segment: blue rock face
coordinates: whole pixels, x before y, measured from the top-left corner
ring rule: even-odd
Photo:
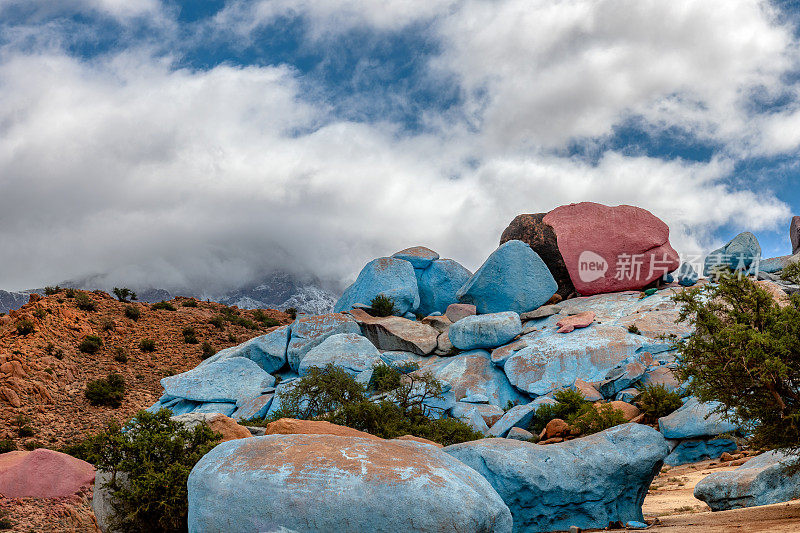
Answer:
[[[254,418],[265,418],[274,397],[274,393],[266,393],[258,396],[237,401],[236,409],[230,416],[230,418],[248,420]]]
[[[349,316],[339,313],[310,316],[298,318],[292,325],[291,336],[287,349],[287,360],[290,366],[294,371],[298,370],[300,363],[307,352],[322,342],[331,335],[342,333],[353,333],[360,334],[361,330],[358,324]]]
[[[199,402],[231,402],[235,403],[238,399],[252,397],[261,393],[266,388],[275,384],[275,378],[263,370],[254,362],[247,358],[237,357],[204,365],[178,375],[162,378],[161,384],[167,394],[174,397]]]
[[[728,267],[734,270],[747,270],[761,259],[761,248],[755,236],[751,233],[747,232],[742,232],[724,246],[710,253],[706,258],[704,264],[704,275],[709,276],[713,271],[715,267]]]
[[[291,333],[291,326],[283,326],[267,334],[253,338],[236,346],[224,349],[213,356],[205,360],[198,366],[235,357],[245,357],[255,362],[268,373],[274,373],[283,368],[287,360],[287,348]]]
[[[557,284],[544,262],[527,244],[517,240],[513,240],[505,243],[495,250],[473,276],[458,290],[457,297],[459,302],[475,305],[479,314],[513,311],[521,313],[533,310],[546,303],[558,289]]]
[[[360,335],[352,333],[343,333],[330,336],[320,344],[308,351],[299,366],[298,372],[301,377],[306,375],[312,367],[322,368],[331,363],[345,370],[354,376],[372,367],[375,362],[379,360],[381,355],[377,348],[367,339]]]
[[[555,400],[549,397],[540,397],[527,404],[514,406],[508,411],[490,428],[489,435],[496,437],[505,437],[512,427],[517,427],[527,429],[533,419],[536,409],[542,405],[553,405],[557,403]]]
[[[734,452],[737,448],[736,442],[730,439],[689,439],[680,441],[670,454],[665,460],[665,464],[673,466],[697,462],[708,459],[715,459],[725,452]]]
[[[730,422],[723,420],[721,414],[712,412],[720,405],[715,402],[702,403],[693,397],[687,400],[683,406],[669,415],[658,420],[660,432],[668,439],[685,439],[699,437],[707,437],[735,431],[739,428]]]
[[[569,530],[570,526],[604,529],[612,521],[643,521],[641,507],[650,484],[670,450],[661,434],[651,428],[638,424],[624,424],[590,436],[565,442],[543,446],[507,439],[487,439],[448,446],[444,450],[483,475],[508,505],[514,520],[514,532],[546,532],[556,530]]]
[[[391,257],[408,261],[412,264],[415,269],[425,269],[434,261],[440,258],[438,253],[424,246],[416,246],[395,253]]]
[[[679,284],[685,287],[693,286],[697,283],[699,276],[691,264],[687,263],[683,263],[679,269],[675,272],[675,276]]]
[[[391,257],[382,257],[372,261],[364,267],[353,284],[345,290],[343,294],[334,307],[334,312],[340,312],[349,311],[355,304],[362,304],[369,305],[376,296],[383,295],[392,299],[394,303],[396,315],[400,316],[419,307],[420,300],[414,266],[408,261]]]
[[[785,471],[786,466],[791,464],[798,459],[789,457],[777,451],[770,451],[751,459],[733,471],[713,473],[701,480],[695,487],[694,496],[708,504],[712,511],[716,511],[778,503],[800,498],[800,471],[790,475]]]
[[[415,442],[382,440],[328,435],[268,435],[267,436],[233,440],[219,444],[194,466],[188,480],[188,532],[193,533],[217,531],[229,533],[251,533],[287,530],[299,532],[344,531],[355,533],[391,533],[411,531],[459,531],[481,533],[511,533],[512,519],[508,508],[497,493],[481,475],[436,447]]]
[[[471,272],[457,262],[451,259],[439,259],[431,262],[429,266],[423,270],[417,270],[418,287],[420,299],[419,307],[417,311],[427,317],[433,313],[444,313],[449,305],[458,302],[457,292],[471,277]]]
[[[210,402],[208,403],[204,403],[191,411],[193,413],[218,413],[229,417],[236,409],[236,404],[228,402]]]
[[[503,312],[490,314],[469,316],[462,319],[450,326],[448,333],[451,344],[455,347],[462,350],[470,350],[484,348],[494,348],[507,343],[522,332],[522,326],[519,316],[516,312]]]

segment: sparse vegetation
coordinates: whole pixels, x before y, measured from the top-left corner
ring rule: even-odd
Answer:
[[[112,292],[119,302],[127,303],[132,300],[137,300],[137,294],[131,290],[126,287],[122,288],[114,287]]]
[[[401,373],[384,363],[379,363],[374,366],[373,373],[368,385],[368,388],[377,392],[387,392],[397,389],[401,384]]]
[[[571,389],[564,389],[554,393],[555,404],[549,405],[543,405],[537,408],[528,429],[535,435],[539,434],[552,419],[560,419],[577,428],[585,435],[592,434],[625,422],[624,413],[608,404],[595,405],[585,399],[581,392]]]
[[[100,321],[100,326],[103,331],[109,331],[113,330],[116,326],[116,324],[114,320],[110,317],[105,317]]]
[[[124,310],[124,315],[131,320],[138,321],[141,315],[141,312],[138,306],[134,305],[127,305]]]
[[[34,310],[34,312],[33,313],[35,317],[39,319],[43,319],[47,314],[47,312],[44,308],[38,307]]]
[[[194,299],[186,299],[188,300],[184,300],[181,304],[182,307],[193,308],[199,307],[198,306],[197,301]]]
[[[154,352],[156,349],[156,344],[154,340],[150,339],[142,339],[139,343],[139,347],[140,351],[145,352]]]
[[[18,428],[18,436],[22,438],[31,437],[35,435],[35,430],[31,426],[26,424]]]
[[[60,292],[61,290],[60,286],[56,285],[57,286],[47,286],[44,288],[44,292],[46,296],[51,296],[56,294]]]
[[[129,359],[127,354],[124,348],[120,347],[116,347],[114,351],[114,360],[121,363],[127,363],[128,359]]]
[[[185,343],[190,344],[196,344],[199,342],[196,336],[196,331],[194,327],[190,326],[183,328],[182,333]]]
[[[788,281],[795,284],[800,284],[800,261],[791,263],[781,271],[781,279]]]
[[[630,324],[627,328],[627,331],[632,334],[640,335],[641,333],[638,327],[634,324]]]
[[[220,329],[224,329],[224,318],[220,315],[216,315],[209,320],[209,323],[213,325],[215,328]]]
[[[216,351],[209,341],[204,341],[201,347],[201,357],[203,360],[207,359],[212,356],[216,353]]]
[[[381,294],[372,299],[370,306],[375,314],[376,316],[383,317],[391,316],[395,311],[395,307],[393,299]]]
[[[22,319],[16,323],[16,330],[17,334],[21,336],[25,336],[31,334],[35,332],[35,328],[34,323],[30,320],[26,319]]]
[[[279,321],[273,318],[267,316],[263,310],[258,309],[253,312],[253,316],[256,321],[260,322],[263,326],[268,327],[272,327],[280,325]]]
[[[96,406],[101,405],[116,408],[121,405],[125,394],[125,382],[123,377],[118,374],[109,374],[107,378],[103,378],[89,382],[86,387],[85,395],[91,404]]]
[[[99,351],[102,347],[103,343],[102,339],[98,336],[94,335],[88,335],[83,338],[78,347],[80,352],[89,354],[93,354]]]
[[[5,453],[12,451],[16,451],[17,447],[14,441],[10,439],[4,439],[0,441],[0,454]]]
[[[292,307],[287,308],[283,311],[293,320],[295,320],[298,312],[296,308]]]
[[[160,301],[162,302],[158,302],[151,305],[151,309],[154,310],[161,310],[176,311],[176,310],[175,306],[170,303],[165,301]]]
[[[67,288],[66,290],[65,288],[65,297],[70,299],[74,298],[76,293],[75,290],[71,288]]]
[[[87,293],[81,292],[75,293],[75,298],[76,306],[81,310],[90,312],[96,310],[96,303],[89,297]]]
[[[681,398],[679,394],[669,391],[663,384],[656,384],[654,385],[648,385],[641,389],[639,394],[635,400],[635,404],[639,407],[640,411],[645,415],[644,421],[650,423],[655,423],[661,417],[666,416],[682,406]]]
[[[607,403],[604,403],[596,405],[592,405],[580,415],[573,418],[570,423],[578,428],[583,435],[593,434],[626,422],[626,419],[622,411]]]

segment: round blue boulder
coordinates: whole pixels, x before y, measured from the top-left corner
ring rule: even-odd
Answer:
[[[334,307],[334,312],[347,312],[357,304],[369,305],[375,297],[382,295],[392,299],[394,303],[394,315],[401,316],[417,308],[420,302],[415,269],[409,261],[390,257],[382,257],[369,262],[360,272],[355,282],[345,290],[343,294]]]
[[[451,259],[441,259],[433,261],[424,270],[417,269],[418,287],[420,298],[420,304],[417,311],[425,317],[435,313],[443,314],[449,305],[458,302],[457,295],[458,290],[471,278],[471,272],[457,262]]]
[[[520,318],[516,312],[509,311],[505,312],[470,316],[462,319],[450,326],[448,333],[451,344],[461,350],[470,350],[482,348],[493,348],[506,344],[522,332],[522,326]]]

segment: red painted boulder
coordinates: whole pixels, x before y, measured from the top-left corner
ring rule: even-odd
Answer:
[[[544,216],[543,222],[553,228],[561,255],[577,292],[583,295],[590,295],[628,290],[639,290],[666,273],[676,270],[680,265],[678,253],[669,244],[669,228],[663,221],[644,209],[626,205],[612,207],[590,202],[583,202],[559,207]]]
[[[95,471],[93,466],[86,462],[65,454],[45,449],[37,449],[30,452],[24,451],[13,451],[0,455],[0,494],[8,498],[55,498],[69,496],[78,492],[81,488],[90,486],[95,481]]]

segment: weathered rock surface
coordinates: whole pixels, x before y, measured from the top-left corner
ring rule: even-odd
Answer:
[[[235,402],[239,399],[256,396],[266,388],[275,384],[275,378],[266,372],[257,364],[248,358],[237,357],[200,366],[178,375],[165,377],[160,381],[165,393],[173,397],[200,402]]]
[[[494,348],[506,344],[517,336],[522,330],[522,325],[519,316],[515,311],[470,316],[462,319],[452,325],[448,331],[449,340],[454,347],[463,350],[468,350],[484,348]]]
[[[790,226],[790,240],[792,247],[792,254],[800,253],[800,216],[794,216],[791,221]]]
[[[298,373],[301,377],[307,374],[311,368],[323,368],[330,363],[354,375],[373,367],[374,363],[380,359],[380,351],[366,338],[356,333],[342,333],[329,336],[324,341],[307,352],[299,365]]]
[[[707,503],[713,511],[772,504],[800,498],[800,471],[787,476],[786,466],[797,460],[776,451],[770,451],[751,459],[733,471],[712,473],[697,483],[694,492],[695,497]]]
[[[242,532],[274,531],[283,528],[299,532],[332,531],[367,532],[429,531],[511,532],[512,520],[507,507],[485,479],[453,457],[430,445],[406,441],[380,441],[367,438],[299,434],[265,436],[222,443],[202,458],[193,469],[188,480],[189,502],[189,533],[209,531]]]
[[[57,498],[69,496],[92,484],[95,478],[95,470],[91,464],[66,454],[42,448],[31,451],[16,451],[0,454],[0,493],[7,498]]]
[[[731,439],[719,438],[712,438],[710,439],[688,439],[680,441],[665,460],[665,465],[675,466],[684,464],[693,463],[708,459],[716,459],[726,452],[732,452],[737,449],[737,445],[735,441]]]
[[[613,521],[643,520],[641,507],[649,486],[670,449],[658,431],[640,424],[624,424],[587,437],[545,446],[506,439],[487,439],[448,446],[444,450],[483,475],[497,491],[509,507],[514,518],[514,530],[536,532],[567,530],[572,526],[584,528],[604,528]]]
[[[513,426],[527,429],[531,422],[537,408],[546,404],[553,405],[557,403],[554,399],[547,397],[540,397],[526,404],[514,406],[503,415],[495,424],[490,427],[489,435],[496,437],[505,437]]]
[[[434,261],[440,258],[438,253],[424,246],[416,246],[414,247],[408,248],[395,253],[391,256],[394,258],[405,260],[409,262],[417,269],[425,269]]]
[[[364,267],[353,284],[345,290],[343,294],[334,306],[334,312],[343,312],[348,311],[358,304],[368,305],[377,295],[383,295],[393,300],[396,314],[400,316],[417,308],[420,302],[416,276],[414,266],[408,261],[392,257],[381,257],[373,260]]]
[[[488,398],[489,403],[499,407],[505,407],[509,401],[516,403],[522,402],[525,398],[512,387],[502,370],[491,362],[490,354],[483,350],[472,350],[445,359],[441,362],[428,365],[425,369],[431,369],[436,378],[450,384],[456,400],[477,395],[482,395]]]
[[[535,309],[546,303],[557,290],[558,286],[546,265],[532,249],[521,241],[513,240],[505,243],[492,253],[478,270],[459,290],[457,296],[460,302],[475,305],[478,313],[483,314],[510,311],[521,313]]]
[[[468,316],[476,315],[477,311],[475,306],[471,304],[455,303],[449,305],[446,310],[445,315],[452,323],[454,323]]]
[[[713,411],[720,405],[715,402],[708,402],[702,403],[693,397],[687,400],[682,407],[665,417],[659,418],[658,422],[661,433],[668,439],[682,439],[713,436],[735,431],[739,428],[735,425],[723,419],[721,414]]]
[[[426,316],[434,312],[445,313],[449,305],[458,302],[457,292],[469,279],[473,274],[459,263],[451,259],[439,259],[431,262],[424,270],[417,270],[417,277],[420,302],[416,312]]]
[[[556,324],[559,328],[556,333],[568,333],[573,331],[577,328],[582,328],[587,327],[593,323],[595,319],[595,313],[592,311],[585,311],[578,314],[565,317],[559,320]]]
[[[214,431],[222,435],[222,442],[242,438],[248,438],[252,436],[249,430],[232,419],[224,415],[211,413],[193,413],[195,412],[171,417],[172,420],[180,423],[190,429],[201,423],[205,423]]]
[[[265,335],[253,338],[236,346],[221,350],[211,357],[201,362],[199,366],[235,357],[242,357],[252,360],[268,373],[273,373],[283,368],[287,360],[287,348],[291,333],[291,326],[283,326]]]
[[[302,359],[308,351],[322,342],[329,336],[340,333],[361,333],[361,329],[352,317],[339,313],[331,313],[332,314],[299,317],[292,325],[291,337],[287,349],[287,360],[292,369],[297,371]]]
[[[363,333],[378,349],[386,351],[402,351],[425,355],[432,353],[436,349],[439,331],[424,323],[413,321],[400,317],[374,317],[359,309],[353,309],[351,314],[361,327]]]
[[[760,260],[761,252],[761,248],[755,235],[749,232],[742,232],[722,247],[711,252],[706,258],[704,262],[704,275],[708,276],[712,274],[715,268],[723,267],[727,267],[734,271],[739,270],[748,271],[752,265]]]
[[[368,439],[383,440],[376,436],[349,427],[337,425],[324,421],[302,420],[287,418],[282,418],[268,424],[265,428],[265,435],[283,434],[281,435],[298,434],[333,435],[347,437],[356,437]]]

